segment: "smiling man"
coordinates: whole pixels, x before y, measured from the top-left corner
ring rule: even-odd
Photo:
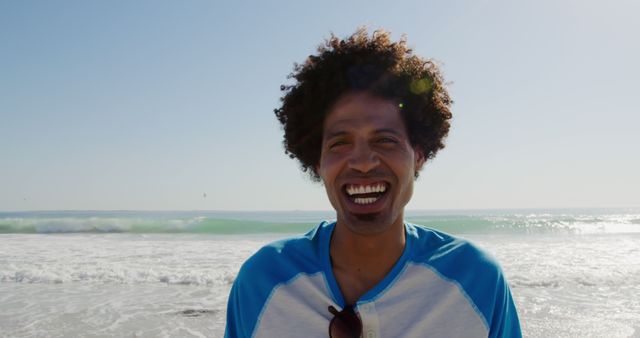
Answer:
[[[336,222],[323,222],[307,234],[267,245],[245,262],[235,281],[229,298],[226,333],[228,337],[521,337],[519,322],[509,289],[501,270],[494,260],[470,243],[447,234],[404,222],[404,209],[412,195],[414,182],[423,166],[441,149],[449,128],[451,102],[438,69],[433,62],[414,55],[404,41],[392,42],[387,32],[377,31],[370,38],[363,28],[346,39],[331,38],[291,74],[296,84],[283,87],[282,107],[275,112],[285,131],[284,143],[287,153],[300,161],[302,169],[324,184],[329,199],[337,214]]]

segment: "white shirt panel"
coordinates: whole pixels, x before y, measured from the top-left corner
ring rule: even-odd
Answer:
[[[275,289],[265,305],[265,309],[260,318],[255,333],[256,338],[290,337],[321,338],[327,338],[329,323],[333,316],[328,310],[328,305],[332,304],[338,308],[329,296],[330,292],[327,288],[324,273],[320,272],[312,275],[301,274],[286,284],[282,284]],[[286,323],[281,319],[286,318]]]
[[[387,315],[379,317],[381,338],[388,338],[397,337],[397,332],[402,332],[404,337],[487,337],[488,329],[482,318],[472,306],[470,301],[457,283],[446,280],[425,265],[409,263],[390,289],[385,292],[375,302],[379,313],[383,313]]]

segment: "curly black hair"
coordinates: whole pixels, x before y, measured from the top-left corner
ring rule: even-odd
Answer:
[[[365,28],[359,28],[355,33],[342,40],[333,35],[318,47],[318,55],[310,55],[302,65],[296,64],[289,78],[296,80],[293,85],[282,85],[282,107],[273,110],[284,130],[284,148],[289,157],[299,159],[303,172],[309,172],[312,179],[319,181],[320,177],[316,171],[320,158],[324,119],[327,113],[338,99],[348,93],[367,92],[381,98],[393,100],[397,102],[412,145],[422,152],[425,159],[432,159],[444,145],[443,141],[449,132],[451,115],[450,108],[452,103],[439,68],[434,61],[416,56],[407,45],[404,37],[397,42],[391,41],[389,32],[377,29],[370,38]]]

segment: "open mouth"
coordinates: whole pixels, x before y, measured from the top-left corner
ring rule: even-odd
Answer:
[[[388,189],[388,184],[384,182],[378,182],[370,184],[349,184],[345,185],[344,190],[345,194],[350,200],[356,204],[361,205],[367,205],[372,204],[376,202],[382,198],[386,193]]]

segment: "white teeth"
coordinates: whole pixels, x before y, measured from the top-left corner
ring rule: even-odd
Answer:
[[[349,195],[359,194],[374,193],[381,193],[386,191],[386,186],[382,183],[377,183],[379,184],[362,186],[362,185],[358,186],[354,185],[349,185],[346,190]]]
[[[380,183],[375,185],[359,186],[352,185],[348,186],[346,190],[349,195],[359,194],[374,193],[380,193],[386,191],[386,187],[384,184]]]
[[[379,199],[376,197],[370,197],[368,198],[355,198],[354,201],[355,203],[363,205],[369,204],[373,203]]]

